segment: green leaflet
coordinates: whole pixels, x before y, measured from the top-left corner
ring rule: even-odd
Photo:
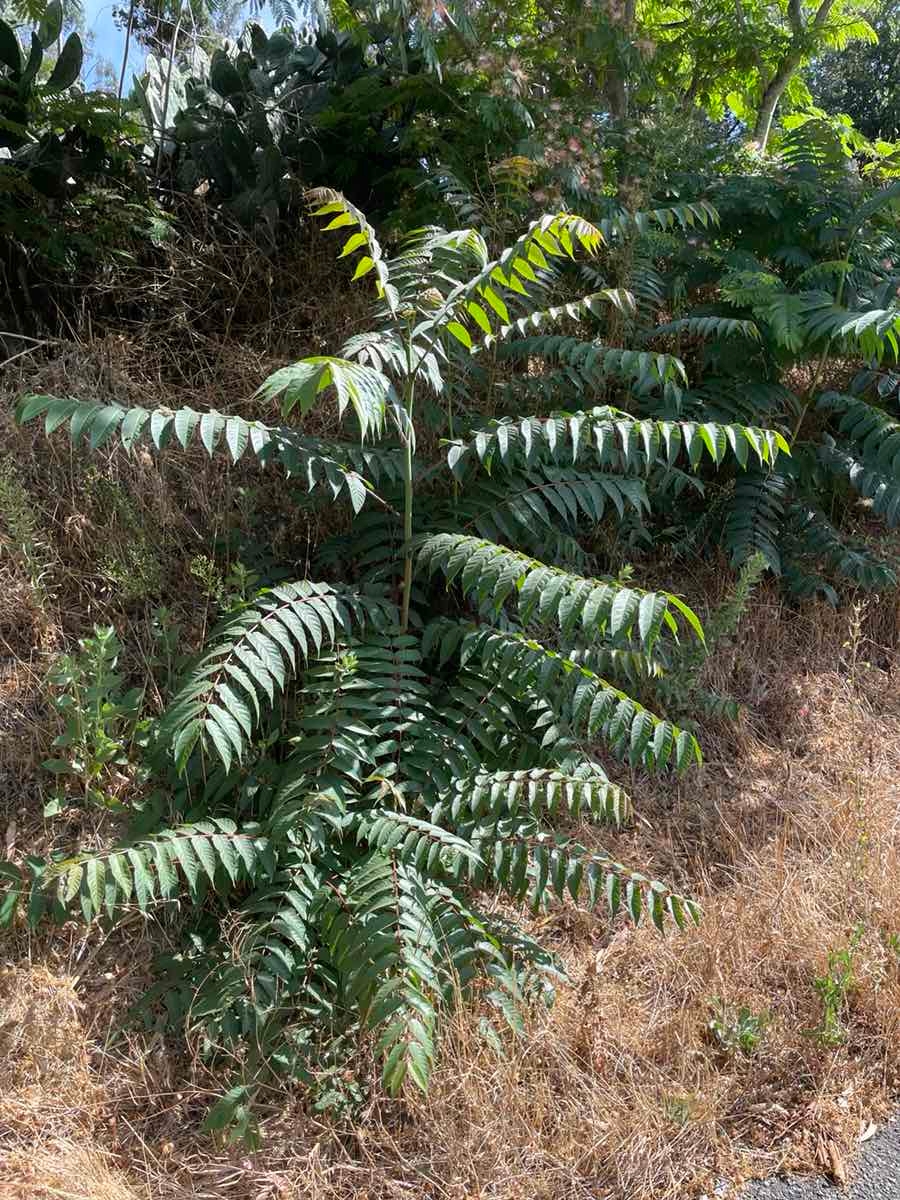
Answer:
[[[305,359],[276,371],[259,387],[258,396],[269,401],[280,399],[283,414],[288,417],[295,408],[303,415],[312,408],[321,392],[333,387],[338,401],[338,411],[341,416],[351,406],[358,419],[362,439],[380,435],[383,430],[388,407],[396,401],[392,384],[383,373],[366,366],[343,359],[327,357]]]

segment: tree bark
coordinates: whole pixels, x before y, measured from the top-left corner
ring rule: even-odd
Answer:
[[[758,145],[761,152],[765,152],[775,113],[779,102],[801,60],[800,54],[782,60],[775,74],[765,88],[753,132],[753,139]]]
[[[624,71],[620,62],[614,60],[605,71],[604,92],[611,116],[617,120],[625,120],[628,115],[628,93]],[[629,38],[633,35],[636,12],[636,0],[625,0],[621,13],[614,20],[611,13],[611,24],[617,27],[622,35]]]
[[[681,100],[682,108],[689,113],[693,106],[700,87],[701,79],[701,66],[698,60],[693,68],[689,85],[683,94]]]
[[[813,49],[813,35],[819,32],[827,20],[836,0],[823,0],[810,23],[804,26],[802,0],[788,0],[788,19],[791,29],[791,40],[772,77],[766,82],[761,66],[760,70],[763,83],[763,93],[753,132],[753,139],[758,145],[761,152],[765,151],[778,105],[793,75],[801,64],[806,53]],[[739,0],[736,9],[739,21],[743,24],[743,14]]]

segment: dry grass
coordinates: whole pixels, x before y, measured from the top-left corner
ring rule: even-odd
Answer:
[[[611,842],[625,861],[645,862],[701,899],[706,917],[699,931],[666,937],[564,908],[542,920],[541,933],[566,963],[572,982],[501,1059],[476,1033],[477,1013],[461,1012],[444,1042],[431,1096],[372,1102],[354,1126],[329,1125],[309,1114],[299,1093],[274,1102],[260,1153],[216,1148],[198,1129],[216,1082],[197,1060],[158,1034],[122,1033],[126,1011],[150,983],[149,962],[164,932],[142,918],[111,936],[73,926],[36,937],[17,931],[0,942],[0,1196],[5,1200],[351,1200],[690,1200],[718,1179],[768,1173],[783,1164],[842,1175],[862,1127],[886,1112],[900,1080],[900,956],[890,938],[900,933],[900,709],[896,691],[897,599],[885,599],[857,617],[814,606],[792,613],[764,588],[745,627],[714,663],[711,683],[737,696],[747,708],[740,728],[706,731],[707,765],[680,781],[629,780],[640,819]],[[98,620],[114,619],[139,664],[146,655],[149,614],[161,600],[175,605],[191,637],[200,637],[209,606],[188,566],[247,486],[264,521],[286,509],[281,481],[196,457],[102,456],[91,466],[71,454],[64,439],[47,444],[11,427],[4,415],[0,431],[47,534],[47,596],[40,599],[15,548],[0,559],[0,834],[8,852],[43,852],[59,834],[43,817],[39,763],[54,732],[42,684],[53,653]],[[227,379],[230,398],[246,397],[277,356],[268,346],[221,362],[222,347],[194,347],[203,360],[180,394],[141,359],[141,343],[109,336],[35,366],[22,386],[135,401],[227,406],[215,380]],[[129,515],[105,509],[103,480],[115,480],[135,501],[165,571],[154,586],[125,606],[96,551],[133,541]],[[823,1009],[814,981],[826,971],[829,952],[853,945],[854,984],[840,1015],[845,1040],[830,1048],[815,1036]],[[713,999],[768,1016],[765,1035],[755,1055],[724,1054],[708,1029]],[[307,546],[322,535],[304,513],[293,523],[267,524],[277,556],[302,566]],[[690,599],[717,600],[723,580],[711,572],[681,582]],[[65,838],[93,845],[111,834],[100,819],[66,827]]]
[[[70,979],[58,977],[42,965],[6,966],[0,974],[0,1062],[4,1087],[0,1099],[0,1125],[6,1138],[17,1140],[91,1130],[92,1114],[101,1089],[89,1071],[87,1047],[80,1015],[83,1006]]]
[[[0,1183],[4,1200],[137,1200],[146,1193],[135,1190],[121,1170],[110,1163],[110,1154],[79,1143],[58,1138],[11,1153],[5,1166],[0,1165]]]

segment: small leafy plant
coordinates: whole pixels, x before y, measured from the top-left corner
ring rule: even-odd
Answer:
[[[753,592],[766,569],[765,559],[757,552],[742,566],[730,595],[711,613],[704,626],[705,640],[673,646],[673,656],[661,677],[654,682],[654,689],[666,711],[679,718],[692,712],[701,712],[710,717],[737,720],[739,713],[738,703],[730,696],[711,691],[700,684],[703,668],[720,643],[735,634],[750,604]]]
[[[246,603],[259,591],[260,577],[240,561],[233,563],[227,573],[223,574],[216,562],[209,555],[201,554],[193,557],[189,565],[190,572],[198,582],[203,593],[212,603],[219,614],[224,615]]]
[[[846,1038],[844,1017],[847,1001],[856,983],[854,972],[854,957],[862,936],[862,930],[859,926],[853,933],[849,946],[828,952],[826,973],[815,978],[814,985],[820,997],[823,1007],[821,1024],[814,1032],[814,1036],[823,1046],[834,1047],[842,1045]]]
[[[176,683],[179,669],[183,664],[183,656],[181,649],[183,638],[183,631],[181,623],[171,609],[165,605],[161,605],[151,611],[149,619],[150,646],[148,660],[153,672],[154,680],[163,695],[168,697]]]
[[[720,998],[715,998],[712,1002],[712,1010],[713,1014],[708,1026],[713,1041],[725,1054],[732,1055],[739,1053],[749,1056],[755,1053],[763,1040],[769,1020],[768,1013],[754,1013],[748,1006],[742,1006],[735,1010],[731,1008]]]
[[[45,808],[45,815],[53,815],[72,798],[70,788],[74,784],[79,802],[110,807],[118,803],[104,784],[112,768],[128,766],[128,750],[135,733],[143,693],[140,688],[122,692],[123,676],[116,670],[122,647],[113,627],[95,627],[93,635],[80,641],[78,652],[61,656],[50,673],[49,681],[52,686],[51,702],[64,724],[64,729],[52,743],[57,755],[42,764],[57,777],[58,785],[55,796]]]

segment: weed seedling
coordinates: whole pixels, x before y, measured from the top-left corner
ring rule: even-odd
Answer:
[[[64,779],[75,780],[84,802],[110,806],[116,803],[100,785],[110,767],[128,765],[128,746],[134,737],[143,692],[139,689],[121,692],[123,677],[115,671],[122,648],[113,627],[95,627],[93,635],[80,641],[78,653],[61,656],[48,677],[54,690],[50,701],[64,722],[64,731],[52,742],[59,756],[44,761],[43,766],[59,778],[60,788],[45,808],[45,815],[53,815],[65,805]]]
[[[863,634],[863,623],[868,607],[867,602],[863,601],[852,604],[847,639],[843,644],[842,648],[847,651],[846,664],[851,685],[855,688],[858,684],[858,671],[861,661],[861,652],[866,640]],[[865,662],[861,665],[868,666]]]
[[[41,529],[34,500],[28,492],[15,469],[10,463],[5,463],[0,470],[0,550],[6,542],[10,553],[18,559],[27,572],[33,591],[42,605],[48,598],[46,582],[52,559],[50,547]]]
[[[828,952],[826,974],[816,977],[814,985],[822,1001],[823,1013],[821,1025],[813,1034],[821,1044],[828,1047],[834,1047],[843,1044],[846,1034],[843,1019],[846,1002],[856,982],[853,971],[854,957],[862,936],[862,927],[857,927],[848,947]]]
[[[746,1006],[741,1006],[735,1014],[720,998],[715,998],[711,1003],[713,1014],[708,1026],[712,1039],[721,1050],[727,1054],[732,1055],[739,1053],[749,1056],[755,1053],[762,1041],[770,1018],[767,1012],[756,1014]]]
[[[685,1126],[692,1120],[695,1115],[697,1105],[695,1097],[688,1095],[674,1095],[665,1097],[664,1108],[666,1116],[674,1125]]]
[[[179,650],[183,633],[182,625],[167,606],[162,605],[153,610],[150,617],[150,631],[152,639],[152,651],[149,664],[157,677],[157,681],[164,695],[169,695],[174,687],[183,657]]]
[[[246,604],[250,597],[256,593],[259,585],[259,576],[239,561],[233,564],[225,577],[213,559],[206,555],[197,555],[191,561],[189,567],[191,574],[198,580],[201,590],[217,609],[221,615],[225,615]]]

